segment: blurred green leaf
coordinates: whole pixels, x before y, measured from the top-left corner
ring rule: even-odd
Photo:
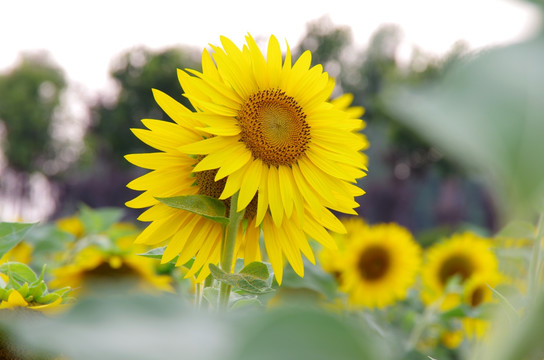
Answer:
[[[34,271],[27,265],[22,263],[16,262],[8,262],[0,265],[0,272],[8,275],[12,279],[18,282],[23,283],[27,283],[31,284],[38,281],[38,277]]]
[[[247,310],[251,308],[258,308],[263,306],[263,305],[260,300],[254,297],[252,298],[246,298],[244,297],[237,300],[233,301],[232,300],[232,305],[230,305],[230,310],[234,310],[241,309]]]
[[[487,360],[508,360],[531,359],[541,359],[544,355],[544,320],[544,292],[541,290],[531,306],[527,307],[521,316],[513,316],[510,311],[498,313],[501,317],[494,320],[495,321],[488,345],[483,354],[479,354],[478,359]]]
[[[211,287],[207,287],[203,289],[203,296],[212,308],[214,308],[217,306],[219,297],[219,289]]]
[[[307,359],[318,360],[322,359],[351,360],[379,359],[384,360],[392,358],[380,345],[380,341],[366,329],[356,325],[348,320],[320,310],[294,307],[295,308],[281,308],[270,311],[255,317],[248,325],[239,327],[240,337],[240,343],[231,356],[225,359],[240,360],[253,359],[266,360],[294,360]]]
[[[266,280],[268,279],[270,274],[269,273],[267,265],[261,262],[252,262],[244,267],[239,273],[240,274],[248,275],[259,279]]]
[[[288,267],[285,268],[283,277],[282,288],[309,289],[325,296],[330,299],[336,295],[337,287],[337,283],[335,279],[332,275],[327,273],[319,266],[314,265],[305,260],[304,261],[304,278],[302,278],[296,274],[292,268]]]
[[[206,195],[187,195],[185,196],[181,196],[165,198],[157,198],[157,200],[171,207],[188,211],[202,216],[226,226],[229,222],[229,218],[225,217],[226,211],[226,206],[222,201]]]
[[[274,291],[267,282],[268,276],[263,279],[262,277],[264,273],[262,267],[257,265],[252,265],[248,271],[249,272],[255,272],[258,276],[248,273],[228,274],[215,265],[210,263],[209,266],[212,276],[217,280],[228,285],[230,285],[237,289],[239,289],[251,294],[262,294]],[[261,263],[265,267],[267,266]],[[267,268],[265,272],[268,272]]]
[[[0,225],[0,258],[2,257],[9,251],[19,243],[27,233],[35,224],[33,223],[16,223],[2,222]]]
[[[425,87],[390,89],[381,99],[400,120],[427,139],[446,155],[485,177],[494,191],[505,215],[516,217],[534,216],[534,209],[539,208],[544,200],[544,163],[541,158],[544,153],[544,142],[542,136],[544,129],[544,69],[541,60],[544,56],[544,37],[527,42],[483,52],[452,67],[439,83]]]
[[[525,221],[511,221],[498,232],[495,236],[498,237],[510,238],[519,239],[531,239],[534,237],[535,227],[531,222]]]
[[[84,229],[86,235],[95,234],[101,233],[109,228],[114,224],[120,220],[123,215],[123,210],[119,208],[106,208],[92,209],[87,206],[81,206],[80,211],[80,218],[83,224]]]
[[[166,246],[162,246],[164,247],[160,247],[152,249],[142,254],[138,254],[141,256],[147,257],[155,259],[161,259],[164,252],[166,248]]]

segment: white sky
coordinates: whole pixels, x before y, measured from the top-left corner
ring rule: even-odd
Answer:
[[[209,43],[218,44],[220,35],[226,35],[240,45],[248,31],[255,37],[268,37],[272,32],[280,39],[286,39],[292,46],[296,45],[304,33],[307,23],[328,14],[334,25],[347,25],[351,27],[355,42],[363,46],[380,25],[391,23],[399,24],[405,33],[406,46],[416,45],[424,50],[439,54],[448,50],[456,40],[464,39],[474,48],[500,43],[507,43],[530,35],[539,24],[539,14],[533,6],[513,0],[375,0],[371,1],[323,0],[306,1],[286,0],[256,1],[228,0],[208,1],[204,0],[182,1],[152,0],[145,1],[135,0],[127,1],[103,0],[85,1],[63,0],[1,0],[0,5],[0,71],[14,64],[21,50],[46,49],[65,71],[70,80],[94,92],[106,88],[107,75],[112,57],[129,48],[140,44],[155,48],[183,44],[204,47]]]

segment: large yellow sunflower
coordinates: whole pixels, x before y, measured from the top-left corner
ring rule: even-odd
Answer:
[[[348,294],[350,304],[354,306],[375,307],[382,308],[406,297],[408,289],[414,284],[421,261],[421,250],[408,230],[394,223],[369,226],[362,223],[357,224],[352,222],[348,228],[343,267],[339,268],[340,274],[341,289]]]
[[[307,51],[293,64],[288,46],[284,60],[277,40],[273,35],[269,40],[266,58],[250,35],[242,50],[226,37],[221,38],[222,47],[212,46],[213,54],[204,49],[202,57],[202,72],[190,69],[177,71],[184,93],[197,111],[192,112],[164,93],[154,89],[154,96],[159,106],[175,121],[141,120],[148,129],[133,129],[135,135],[160,152],[128,155],[127,159],[134,164],[152,171],[128,184],[131,189],[145,191],[126,205],[130,207],[149,208],[138,219],[151,222],[136,241],[148,244],[169,243],[161,260],[166,263],[179,254],[177,266],[195,257],[189,276],[202,269],[197,280],[202,280],[209,272],[207,264],[219,262],[222,233],[221,225],[183,210],[171,208],[159,202],[156,198],[195,194],[201,194],[224,200],[228,209],[231,196],[238,192],[237,211],[245,210],[245,219],[238,232],[235,255],[248,262],[260,260],[259,236],[262,228],[265,247],[277,279],[281,284],[284,256],[301,277],[304,271],[301,253],[313,262],[314,256],[307,240],[307,235],[328,247],[336,247],[327,229],[342,233],[346,229],[330,210],[353,214],[357,205],[353,198],[364,193],[356,184],[356,180],[364,176],[366,159],[359,151],[368,146],[364,136],[356,132],[364,127],[363,121],[356,118],[362,114],[361,108],[347,109],[352,100],[345,96],[331,103],[330,98],[334,83],[320,65],[311,67],[311,54]]]
[[[461,298],[455,294],[446,294],[446,286],[453,277],[457,275],[463,287],[470,280],[475,276],[482,274],[498,274],[498,263],[496,257],[491,249],[491,244],[489,240],[478,236],[470,232],[466,232],[462,234],[456,234],[442,242],[436,244],[429,248],[426,255],[426,263],[423,270],[422,275],[424,286],[422,293],[422,299],[426,304],[430,304],[439,299],[445,296],[443,309],[450,308],[459,304]]]

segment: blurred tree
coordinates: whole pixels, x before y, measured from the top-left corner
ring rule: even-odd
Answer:
[[[199,59],[201,54],[190,47],[175,47],[160,51],[154,51],[144,48],[131,49],[121,54],[113,63],[110,73],[118,88],[117,96],[103,96],[90,106],[91,116],[91,124],[87,138],[86,151],[80,162],[80,167],[77,172],[73,172],[62,190],[65,208],[58,211],[65,213],[73,210],[82,202],[92,207],[107,206],[119,206],[124,207],[124,203],[134,196],[133,192],[126,188],[126,184],[138,175],[136,167],[130,165],[124,158],[126,154],[151,151],[130,131],[130,128],[142,128],[141,119],[150,118],[167,120],[168,118],[156,103],[152,95],[152,88],[158,89],[168,94],[186,106],[191,108],[187,99],[181,96],[182,90],[177,79],[176,69],[192,68],[200,70]]]
[[[437,79],[447,68],[468,52],[462,43],[456,44],[445,57],[435,58],[414,48],[408,61],[401,62],[398,57],[402,42],[403,33],[396,25],[386,25],[378,29],[370,38],[368,46],[364,49],[355,48],[349,28],[334,26],[327,17],[308,24],[306,35],[294,52],[299,54],[306,49],[312,50],[312,64],[322,63],[325,70],[336,79],[337,92],[348,92],[354,95],[354,105],[363,106],[366,111],[363,117],[368,125],[364,131],[372,146],[366,152],[369,157],[369,176],[361,180],[361,184],[367,192],[360,200],[360,215],[370,222],[382,222],[395,221],[416,231],[439,225],[457,226],[465,222],[470,221],[483,227],[494,227],[494,219],[487,195],[462,173],[457,165],[441,155],[438,151],[396,119],[382,103],[385,89],[395,85],[422,84]]]
[[[131,133],[130,128],[142,128],[141,119],[148,118],[165,119],[163,112],[156,104],[150,89],[155,88],[165,92],[191,109],[189,101],[181,95],[182,91],[177,79],[176,68],[187,68],[199,69],[199,53],[189,48],[171,48],[157,53],[144,48],[136,48],[123,53],[117,60],[110,73],[119,87],[119,92],[116,99],[102,98],[92,106],[92,123],[90,136],[93,142],[93,149],[102,161],[106,161],[123,166],[128,164],[123,158],[124,154],[145,151],[145,145]]]
[[[51,126],[55,112],[60,102],[60,97],[66,83],[62,70],[55,65],[43,54],[25,54],[18,66],[8,73],[0,76],[0,122],[4,123],[7,135],[5,142],[2,147],[9,166],[18,171],[29,172],[40,171],[45,159],[54,157],[51,133]]]

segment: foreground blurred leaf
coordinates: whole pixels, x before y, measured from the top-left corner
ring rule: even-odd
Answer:
[[[295,308],[279,308],[263,314],[248,324],[241,326],[239,330],[243,336],[240,338],[241,342],[229,360],[278,360],[298,360],[302,359],[323,360],[333,359],[338,360],[357,360],[376,359],[385,360],[391,357],[380,347],[379,342],[367,329],[357,326],[353,323],[329,313],[314,309],[293,307]]]
[[[22,240],[25,235],[35,224],[31,223],[16,223],[2,222],[0,225],[0,258],[2,257]]]
[[[477,349],[483,353],[477,353],[475,358],[485,360],[509,360],[532,359],[540,359],[544,358],[544,320],[544,291],[540,290],[539,296],[535,298],[531,306],[525,309],[522,317],[513,316],[511,312],[507,312],[501,313],[502,317],[496,320],[495,326],[493,328],[493,336],[487,344],[486,348]]]
[[[226,206],[222,201],[205,195],[187,195],[185,196],[180,196],[165,198],[158,198],[156,199],[168,206],[178,209],[186,210],[227,226],[229,219],[225,217],[226,211]]]
[[[544,143],[543,139],[544,129],[544,68],[541,63],[544,56],[544,39],[540,39],[484,52],[453,67],[438,84],[422,88],[391,89],[382,100],[405,124],[427,139],[448,156],[485,177],[495,192],[505,214],[509,216],[522,216],[533,215],[544,199]]]
[[[284,271],[284,275],[281,288],[284,289],[288,288],[299,289],[307,289],[323,295],[329,299],[333,298],[336,294],[337,285],[336,281],[332,275],[327,273],[319,266],[314,265],[305,260],[304,261],[304,279],[297,275],[291,267],[286,267]]]
[[[0,324],[8,328],[24,342],[23,346],[35,347],[60,352],[69,360],[116,360],[120,359],[143,360],[183,359],[188,360],[238,360],[253,359],[266,360],[270,359],[355,360],[375,359],[386,360],[390,358],[383,348],[378,348],[380,342],[370,332],[346,319],[316,309],[286,308],[275,309],[268,312],[253,311],[249,317],[244,311],[225,314],[198,312],[173,297],[129,296],[124,295],[112,296],[102,295],[101,298],[82,299],[67,312],[52,318],[42,317],[36,319],[20,318]]]

